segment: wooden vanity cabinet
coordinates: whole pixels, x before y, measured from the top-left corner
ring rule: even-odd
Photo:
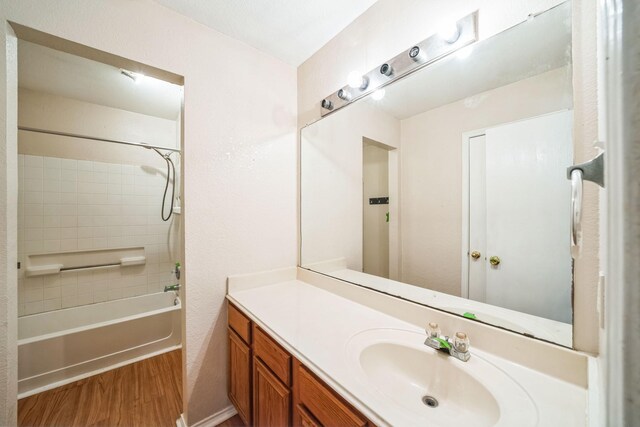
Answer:
[[[228,383],[228,396],[236,408],[240,417],[246,425],[251,425],[252,403],[252,354],[250,344],[250,330],[242,326],[246,321],[246,325],[250,325],[250,320],[229,303],[228,308],[228,352],[229,368]]]
[[[253,382],[253,406],[254,404],[253,420],[255,426],[273,426],[286,427],[291,425],[290,406],[291,408],[291,392],[262,362],[259,358],[254,357]]]
[[[350,426],[354,427],[375,426],[363,416],[301,363],[293,357],[261,328],[254,324],[238,309],[229,302],[229,397],[245,424],[260,427],[276,427],[295,426],[309,427]]]
[[[294,365],[294,403],[297,409],[294,415],[294,426],[329,426],[362,427],[370,425],[369,421],[296,359]]]

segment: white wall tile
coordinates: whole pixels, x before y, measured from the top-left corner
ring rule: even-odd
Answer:
[[[25,155],[24,158],[24,166],[27,167],[36,167],[43,168],[44,164],[43,159],[43,157],[37,156]]]
[[[61,169],[68,170],[76,170],[77,168],[77,160],[71,159],[60,159],[60,165]]]
[[[61,216],[60,219],[60,227],[77,227],[78,223],[78,217],[75,215],[70,215],[66,216]]]
[[[42,191],[33,192],[29,191],[25,191],[23,192],[24,196],[24,203],[43,203],[43,195]]]
[[[160,217],[164,179],[159,171],[138,166],[19,155],[19,255],[23,257],[33,252],[52,252],[138,246],[145,246],[148,264],[138,268],[112,269],[65,273],[38,279],[28,278],[19,282],[19,313],[23,315],[163,291],[163,286],[171,282],[172,263],[166,243],[170,227]]]
[[[62,308],[61,305],[61,300],[62,299],[59,298],[55,299],[43,300],[43,311],[49,311],[58,310]]]

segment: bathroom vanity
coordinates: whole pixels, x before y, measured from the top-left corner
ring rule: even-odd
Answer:
[[[231,303],[228,304],[230,373],[229,378],[229,396],[236,407],[240,416],[247,425],[300,425],[308,427],[326,425],[359,426],[373,425],[361,414],[280,345],[267,333]]]
[[[597,368],[595,360],[577,350],[590,350],[573,330],[586,315],[593,319],[596,307],[580,311],[578,295],[589,283],[580,273],[587,258],[580,259],[582,186],[572,173],[581,145],[574,136],[583,124],[574,107],[574,59],[581,60],[580,51],[573,44],[572,3],[563,2],[491,37],[483,38],[477,14],[461,17],[448,33],[436,33],[354,79],[317,103],[322,118],[300,129],[300,249],[297,269],[229,279],[230,398],[246,423],[255,425],[502,426],[535,427],[596,425],[597,401]]]
[[[246,424],[266,426],[366,425],[503,426],[588,426],[589,395],[587,389],[590,358],[583,354],[376,292],[302,269],[293,268],[260,274],[230,277],[228,284],[229,364],[229,398]],[[464,362],[425,345],[426,334],[424,328],[430,322],[437,322],[446,336],[462,330],[469,335],[471,358]]]

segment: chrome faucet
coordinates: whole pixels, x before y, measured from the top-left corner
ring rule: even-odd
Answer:
[[[180,288],[180,284],[176,284],[174,285],[169,285],[164,287],[164,292],[166,292],[173,291],[178,292]]]
[[[470,344],[467,334],[463,332],[457,332],[453,338],[447,336],[443,336],[437,323],[430,322],[426,328],[427,338],[424,343],[426,345],[439,351],[446,352],[451,356],[465,362],[469,360],[470,356]]]
[[[179,292],[180,288],[180,284],[176,284],[174,285],[168,285],[164,287],[164,291],[165,293],[171,291],[175,292],[174,305],[176,306],[180,304]]]

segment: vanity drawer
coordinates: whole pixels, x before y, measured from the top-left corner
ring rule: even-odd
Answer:
[[[228,302],[228,325],[247,343],[251,343],[251,321],[234,306]]]
[[[318,379],[302,365],[298,365],[297,379],[298,385],[299,403],[305,407],[322,425],[329,426],[344,426],[363,427],[367,425],[368,421],[353,409],[330,389]]]
[[[291,367],[292,359],[291,355],[278,344],[262,330],[254,324],[253,329],[253,348],[255,356],[261,359],[267,367],[269,367],[276,377],[282,381],[287,386],[291,386]]]
[[[315,419],[304,406],[299,404],[296,409],[295,409],[300,420],[300,427],[322,427],[320,423]]]

